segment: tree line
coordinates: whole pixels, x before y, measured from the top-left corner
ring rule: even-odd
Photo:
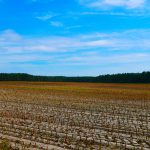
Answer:
[[[96,77],[90,77],[85,76],[81,77],[74,77],[56,76],[37,76],[24,73],[0,73],[0,81],[32,81],[49,82],[87,82],[104,83],[150,83],[150,72],[144,72],[140,73],[130,73],[114,74],[100,75]]]

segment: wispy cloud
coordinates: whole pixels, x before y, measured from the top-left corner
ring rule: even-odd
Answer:
[[[82,27],[81,25],[73,25],[75,26],[70,26],[66,27],[67,30],[72,29],[76,29]]]
[[[96,16],[106,15],[113,16],[122,16],[133,17],[138,16],[136,17],[150,16],[150,11],[144,11],[146,10],[142,11],[120,11],[122,12],[107,10],[100,10],[100,11],[98,10],[94,11],[96,10],[92,11],[93,10],[89,11],[75,12],[71,12],[70,15],[75,16],[93,16],[91,15]]]
[[[51,21],[50,24],[55,27],[62,27],[63,25],[63,23],[58,21]]]
[[[45,13],[46,14],[36,16],[35,18],[40,20],[43,21],[47,21],[49,23],[50,20],[50,25],[54,27],[63,27],[63,23],[59,21],[54,21],[53,17],[54,19],[54,17],[58,17],[59,15],[55,13],[51,12],[49,12]]]
[[[107,56],[105,56],[98,54],[87,54],[80,56],[74,56],[64,59],[60,60],[63,62],[61,63],[66,63],[70,65],[74,64],[79,65],[99,65],[103,64],[107,65],[106,64],[125,63],[132,63],[136,62],[134,63],[143,62],[148,62],[146,61],[150,62],[149,60],[150,54],[142,53],[132,53],[130,54],[120,54],[122,55],[115,54]]]
[[[43,21],[49,20],[59,15],[52,12],[47,12],[47,13],[36,16],[35,18]]]
[[[79,51],[83,49],[87,50],[95,48],[99,48],[99,50],[106,48],[112,50],[128,50],[132,49],[149,50],[150,46],[150,30],[146,29],[148,30],[129,30],[121,32],[103,33],[96,33],[84,34],[73,36],[68,37],[64,35],[65,36],[50,36],[38,38],[33,37],[29,37],[23,36],[19,34],[12,30],[6,30],[0,33],[0,40],[1,50],[4,49],[8,51],[14,50],[27,51],[70,51],[79,50]]]
[[[52,64],[67,65],[65,64],[74,65],[92,65],[105,64],[118,63],[145,62],[149,62],[150,52],[149,53],[150,45],[150,30],[131,30],[122,32],[104,33],[97,33],[81,35],[67,37],[65,36],[53,36],[37,38],[33,37],[28,37],[17,34],[14,30],[6,30],[0,33],[0,52],[1,56],[3,56],[0,60],[0,64],[5,63],[18,63],[22,64],[23,63],[32,64],[40,62],[43,63]]]
[[[0,41],[1,43],[5,42],[3,43],[7,42],[10,43],[8,42],[13,42],[17,41],[21,39],[21,35],[20,35],[14,31],[9,29],[6,30],[1,32],[0,33]]]
[[[138,9],[143,7],[147,4],[147,0],[79,0],[80,3],[86,5],[86,6],[100,9],[111,9],[115,7],[121,7],[127,9]]]
[[[150,30],[130,30],[121,32],[105,33],[101,33],[85,34],[67,37],[68,36],[50,36],[37,38],[24,36],[19,34],[14,31],[9,29],[2,32],[0,32],[0,68],[6,72],[9,71],[13,72],[15,67],[20,72],[28,72],[38,74],[46,74],[50,73],[48,69],[42,69],[45,68],[49,68],[50,66],[54,66],[51,68],[56,68],[76,66],[93,66],[89,70],[89,75],[93,75],[99,72],[99,66],[108,66],[107,70],[103,68],[103,73],[106,72],[108,73],[108,69],[112,74],[120,65],[125,67],[123,68],[129,68],[123,71],[122,67],[118,68],[120,72],[125,72],[132,68],[131,72],[132,71],[138,71],[146,69],[146,70],[150,69],[148,65],[145,65],[150,63],[150,51],[149,53],[150,45]],[[86,71],[82,70],[78,70],[78,75],[88,75],[86,67]],[[58,74],[62,75],[61,69],[54,69],[53,74],[58,75]],[[95,72],[91,72],[93,67],[98,67]],[[71,75],[71,73],[66,70],[65,75]],[[58,66],[60,67],[53,67]],[[118,72],[118,70],[115,71]]]

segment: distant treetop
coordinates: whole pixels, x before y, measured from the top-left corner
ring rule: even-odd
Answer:
[[[84,76],[86,77],[74,77],[56,76],[36,76],[24,73],[0,73],[0,81],[32,81],[49,82],[87,82],[104,83],[150,83],[150,72],[147,72],[145,71],[141,73],[130,73],[114,74],[100,75],[96,77],[90,77]]]

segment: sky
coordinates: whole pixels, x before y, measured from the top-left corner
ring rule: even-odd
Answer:
[[[0,0],[0,72],[11,73],[27,73],[35,75],[66,76],[97,76],[101,74],[109,74],[129,72],[135,72],[150,71],[150,0]]]

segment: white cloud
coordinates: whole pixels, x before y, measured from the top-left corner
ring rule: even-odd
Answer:
[[[112,50],[123,50],[121,51],[127,50],[138,49],[142,51],[143,50],[149,50],[150,46],[150,30],[130,30],[122,32],[104,33],[97,33],[81,35],[66,37],[65,35],[63,36],[50,36],[38,38],[22,36],[12,30],[6,30],[0,33],[0,47],[1,47],[0,51],[22,51],[22,52],[29,51],[37,51],[35,52],[42,51],[47,51],[51,52],[66,51],[84,50],[95,49],[103,50],[107,49]]]
[[[78,17],[83,16],[87,16],[85,15],[90,16],[88,15],[95,16],[105,15],[114,16],[122,16],[133,17],[138,16],[136,17],[150,16],[150,12],[147,8],[143,10],[140,9],[138,10],[133,9],[135,10],[132,9],[132,12],[131,10],[129,11],[130,10],[126,11],[115,11],[104,9],[98,10],[100,9],[94,9],[93,11],[93,9],[89,11],[74,12],[70,12],[69,15],[72,16]]]
[[[5,42],[7,42],[12,41],[10,42],[14,41],[17,41],[21,39],[21,36],[12,30],[10,29],[8,29],[2,32],[0,32],[0,43]]]
[[[37,68],[36,73],[42,73],[44,66],[47,68],[53,67],[54,65],[58,73],[57,65],[59,69],[60,68],[74,66],[87,66],[90,68],[101,66],[108,66],[107,71],[111,69],[113,64],[114,70],[117,68],[117,64],[123,66],[128,66],[127,64],[134,66],[134,71],[140,70],[144,70],[150,67],[148,65],[150,62],[150,51],[149,53],[150,45],[150,30],[131,30],[122,32],[104,33],[93,33],[82,35],[66,37],[67,36],[53,36],[34,38],[36,37],[27,37],[19,34],[12,30],[6,30],[0,33],[0,57],[1,55],[0,63],[0,67],[3,72],[11,71],[11,72],[15,70],[20,71],[28,72],[29,70],[33,73],[33,69]],[[130,71],[126,67],[124,71]],[[59,71],[62,76],[63,73]],[[98,73],[100,71],[95,71]],[[48,71],[48,69],[44,72]],[[95,69],[98,70],[99,68]]]
[[[35,17],[40,20],[44,20],[42,21],[48,20],[54,17],[53,15],[47,14],[48,15],[40,16]]]
[[[64,59],[60,60],[63,62],[61,63],[66,63],[70,65],[74,64],[79,65],[97,65],[104,64],[121,63],[126,63],[143,62],[147,61],[145,62],[150,62],[149,58],[150,56],[150,54],[144,53],[132,53],[130,54],[119,54],[121,55],[116,54],[105,56],[98,54],[87,54],[86,56],[86,54],[82,56],[74,56]]]
[[[52,12],[48,12],[48,13],[41,15],[36,16],[35,18],[40,20],[44,21],[52,19],[52,18],[57,16],[59,14],[56,14]]]
[[[63,25],[64,24],[58,21],[51,21],[50,24],[55,27],[62,27]]]
[[[82,27],[81,25],[73,25],[75,26],[70,26],[66,27],[67,30],[72,29],[74,29]]]
[[[19,63],[28,62],[32,64],[32,61],[45,61],[49,64],[53,63],[61,65],[65,64],[76,65],[96,65],[101,64],[120,63],[143,62],[150,62],[149,58],[150,54],[149,50],[150,48],[150,30],[131,30],[122,32],[104,33],[97,33],[82,35],[66,37],[67,36],[53,36],[37,38],[33,37],[27,37],[19,34],[12,30],[6,30],[0,33],[0,63],[8,63],[17,62]],[[40,55],[47,53],[50,55]],[[59,56],[58,54],[59,51]]]
[[[146,7],[146,5],[148,1],[146,0],[79,0],[80,3],[89,7],[100,9],[110,9],[118,7],[121,7],[127,9],[136,9],[143,8],[145,5]]]

